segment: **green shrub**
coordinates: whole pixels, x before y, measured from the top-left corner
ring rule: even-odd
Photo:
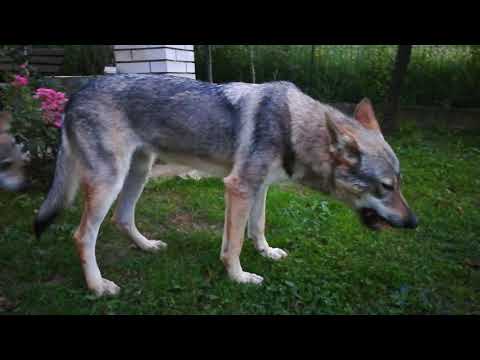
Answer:
[[[103,75],[105,66],[114,64],[114,60],[113,49],[111,45],[65,45],[65,55],[63,71],[63,75],[77,76],[98,75]]]
[[[383,103],[388,90],[397,49],[397,45],[316,45],[312,67],[312,45],[254,45],[256,75],[258,83],[276,80],[286,80],[291,81],[311,95],[323,101],[342,102],[355,102],[366,96],[371,98],[374,103]],[[412,57],[402,93],[401,103],[407,105],[469,107],[476,107],[480,102],[480,47],[475,45],[471,46],[428,46],[414,45],[412,52]],[[247,45],[214,45],[212,54],[214,81],[220,83],[235,81],[251,82],[249,50]],[[202,80],[206,80],[204,46],[196,46],[197,77]]]
[[[49,166],[53,163],[59,143],[60,130],[46,121],[45,112],[42,108],[42,101],[35,97],[35,90],[41,88],[48,88],[56,90],[63,90],[58,88],[55,89],[50,82],[37,76],[30,76],[30,72],[27,66],[18,67],[18,72],[15,74],[5,74],[4,77],[7,82],[3,84],[0,89],[0,97],[2,100],[2,111],[10,114],[12,121],[10,133],[15,137],[17,143],[21,145],[25,154],[28,155],[30,170],[35,173],[36,177],[48,171]],[[21,83],[15,80],[17,76],[20,76]]]

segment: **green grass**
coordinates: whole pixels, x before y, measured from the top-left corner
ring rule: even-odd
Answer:
[[[285,261],[274,263],[256,254],[251,243],[246,241],[242,257],[243,268],[266,277],[262,287],[232,284],[228,279],[219,258],[223,222],[223,189],[219,180],[186,181],[175,179],[150,182],[139,204],[137,212],[138,227],[150,237],[168,242],[168,251],[157,254],[143,253],[133,248],[108,221],[103,224],[97,245],[97,258],[104,276],[123,287],[120,297],[96,300],[87,292],[71,238],[81,216],[79,203],[69,211],[37,243],[30,231],[32,218],[44,195],[40,192],[29,194],[0,193],[0,299],[0,312],[26,314],[480,314],[480,271],[466,263],[478,263],[480,258],[480,157],[479,136],[467,134],[404,132],[403,136],[391,142],[402,163],[404,178],[404,194],[421,220],[421,226],[415,231],[394,230],[376,233],[362,227],[353,213],[339,203],[307,189],[289,185],[274,186],[269,194],[267,209],[267,236],[272,246],[286,249],[290,255]]]

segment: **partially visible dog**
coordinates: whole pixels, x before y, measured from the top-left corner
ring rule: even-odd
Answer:
[[[387,226],[415,228],[418,222],[400,192],[401,179],[399,161],[383,137],[370,102],[366,99],[358,105],[354,116],[350,117],[305,95],[293,84],[286,82],[255,84],[234,83],[218,85],[172,76],[142,75],[115,75],[93,81],[71,98],[68,104],[53,184],[35,222],[37,237],[60,211],[72,202],[79,186],[83,188],[85,195],[84,211],[81,223],[74,236],[88,288],[99,296],[119,293],[119,287],[102,276],[96,260],[95,249],[99,228],[113,203],[118,198],[113,219],[120,229],[140,248],[147,251],[155,251],[167,247],[164,242],[146,239],[135,226],[135,208],[154,160],[157,156],[165,162],[185,165],[224,178],[226,207],[221,258],[231,279],[237,282],[260,284],[264,278],[243,270],[239,260],[246,229],[260,255],[276,260],[288,256],[284,250],[270,247],[265,238],[265,204],[269,185],[278,181],[293,180],[340,199],[357,211],[366,227],[377,229]]]
[[[11,119],[11,115],[7,112],[0,112],[0,189],[10,191],[19,191],[24,189],[27,184],[24,173],[24,160],[21,152],[13,137],[9,133]]]

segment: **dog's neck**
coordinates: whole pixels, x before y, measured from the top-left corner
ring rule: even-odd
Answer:
[[[292,180],[313,188],[327,194],[332,194],[335,190],[334,174],[336,162],[330,151],[330,139],[326,127],[325,112],[330,112],[335,113],[339,111],[317,101],[300,92],[296,92],[292,91],[289,95],[289,102],[291,121],[291,146],[293,155],[291,156],[294,160],[292,175],[291,176]]]

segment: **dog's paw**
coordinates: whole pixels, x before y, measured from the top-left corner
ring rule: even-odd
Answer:
[[[164,242],[156,240],[147,240],[149,241],[145,241],[136,244],[141,250],[149,252],[157,252],[163,250],[164,250],[169,246]]]
[[[242,272],[238,274],[230,275],[230,276],[232,280],[238,283],[245,284],[251,284],[260,285],[263,281],[264,280],[261,276],[251,273],[246,272]]]
[[[113,296],[118,295],[120,291],[120,287],[118,286],[113,282],[107,279],[103,278],[99,285],[91,289],[97,297],[109,296]]]
[[[270,259],[277,261],[287,257],[288,256],[287,252],[281,249],[277,248],[272,248],[270,247],[261,251],[260,252],[261,255]]]

